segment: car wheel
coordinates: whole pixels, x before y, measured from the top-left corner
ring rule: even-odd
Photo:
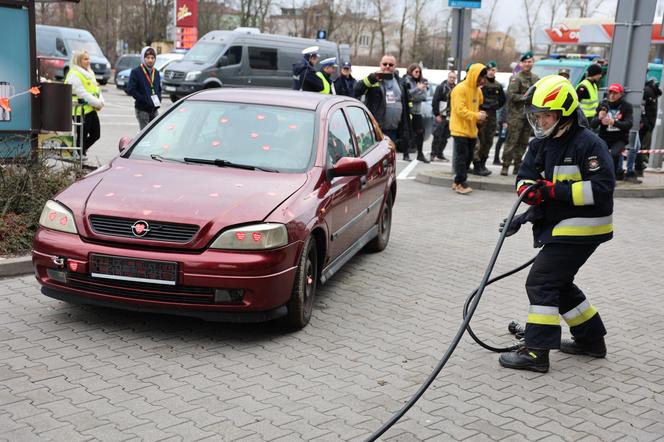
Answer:
[[[367,244],[367,250],[371,252],[379,252],[383,250],[387,247],[389,241],[392,221],[392,206],[393,204],[391,191],[389,192],[378,221],[378,234],[372,241]]]
[[[174,102],[178,101],[178,97],[176,95],[172,94],[169,97],[172,103],[176,103]]]
[[[285,324],[290,328],[298,330],[304,328],[308,323],[311,317],[318,279],[318,270],[316,240],[310,236],[305,243],[296,272],[295,281],[290,299],[287,304],[288,313],[284,320]]]
[[[99,80],[99,84],[102,85],[106,85],[108,82],[108,80]]]

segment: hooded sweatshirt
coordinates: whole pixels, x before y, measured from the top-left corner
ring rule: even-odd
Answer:
[[[142,64],[135,68],[131,71],[127,89],[127,93],[135,99],[135,108],[144,111],[150,112],[156,109],[151,98],[153,93],[161,99],[161,81],[159,71],[154,68],[150,69],[144,64],[145,54],[148,49],[154,49],[148,46],[142,48],[141,55]],[[151,88],[148,76],[152,79],[152,73],[154,70],[154,80]]]
[[[477,138],[478,134],[477,122],[479,115],[479,108],[483,101],[483,95],[481,89],[477,86],[477,82],[480,72],[486,67],[480,63],[476,63],[471,66],[465,79],[456,86],[452,91],[450,95],[451,112],[450,121],[450,131],[452,136],[472,138]]]

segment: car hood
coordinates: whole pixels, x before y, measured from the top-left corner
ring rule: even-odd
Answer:
[[[131,69],[126,69],[121,71],[115,76],[118,77],[129,77],[131,73]]]
[[[286,199],[303,186],[307,179],[307,174],[272,173],[192,164],[186,164],[116,158],[108,169],[80,181],[63,192],[57,199],[72,209],[77,216],[87,220],[89,215],[98,215],[152,221],[198,225],[201,230],[195,242],[205,244],[222,229],[231,225],[262,221]],[[86,228],[78,231],[84,236],[95,236],[93,231]]]
[[[182,72],[199,71],[203,70],[211,64],[207,62],[196,62],[180,60],[173,60],[165,69],[166,71],[171,70]]]

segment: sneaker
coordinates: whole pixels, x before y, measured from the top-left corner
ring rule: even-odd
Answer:
[[[442,161],[445,162],[449,162],[449,158],[448,160],[444,155],[439,155],[437,158]]]
[[[455,190],[455,192],[458,186],[458,184],[454,182],[452,184],[452,190]]]
[[[500,173],[501,176],[508,176],[508,166],[503,165],[503,166]]]
[[[560,347],[560,351],[564,353],[578,355],[585,355],[597,358],[605,358],[607,351],[604,338],[598,340],[590,342],[578,341],[574,339],[562,339]]]
[[[506,368],[525,370],[543,373],[549,372],[549,350],[533,349],[527,347],[523,347],[511,352],[503,353],[500,355],[499,360],[500,365]]]
[[[468,194],[470,193],[474,190],[465,183],[460,183],[455,186],[457,187],[453,189],[460,194]]]
[[[430,156],[430,162],[434,162],[436,158],[436,155],[432,154]]]
[[[428,164],[430,162],[423,154],[419,154],[418,156],[417,154],[417,160],[425,164]]]

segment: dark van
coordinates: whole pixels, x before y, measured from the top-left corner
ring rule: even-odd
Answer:
[[[224,31],[212,31],[203,36],[185,55],[182,60],[172,62],[164,72],[162,79],[163,91],[174,101],[193,92],[206,88],[225,87],[265,87],[288,88],[292,87],[292,65],[302,59],[301,50],[311,46],[319,46],[320,58],[336,57],[342,61],[346,60],[349,52],[347,45],[338,45],[334,42],[260,33],[256,30],[249,30]]]
[[[111,74],[111,66],[92,34],[85,30],[81,29],[41,25],[36,25],[36,47],[41,71],[46,66],[54,67],[52,75],[56,80],[64,80],[69,69],[69,63],[74,51],[86,50],[90,57],[90,65],[99,84],[104,85],[109,81]]]

